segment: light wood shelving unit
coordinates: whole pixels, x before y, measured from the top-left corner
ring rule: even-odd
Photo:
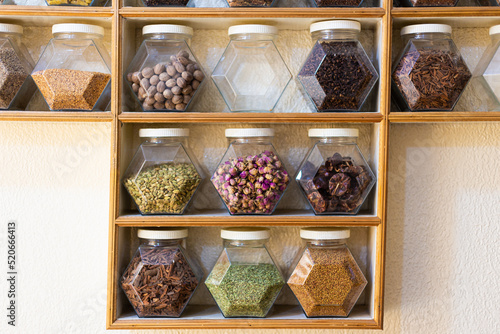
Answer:
[[[338,328],[382,329],[383,324],[384,268],[389,127],[391,123],[430,122],[500,121],[500,112],[475,112],[423,113],[391,112],[390,79],[393,27],[416,22],[453,22],[470,27],[484,27],[500,23],[500,9],[488,7],[424,8],[392,8],[392,0],[384,0],[379,8],[334,8],[330,9],[302,8],[243,9],[225,8],[159,8],[125,7],[117,0],[110,7],[102,8],[0,6],[0,22],[20,23],[26,26],[47,26],[61,22],[76,22],[100,24],[111,29],[112,83],[111,112],[85,113],[34,111],[0,111],[0,120],[17,121],[110,122],[112,131],[110,186],[109,260],[108,279],[107,325],[109,329],[226,328]],[[134,31],[146,24],[166,22],[178,22],[190,25],[197,29],[225,29],[233,23],[255,22],[272,23],[281,29],[306,30],[311,22],[318,20],[347,18],[359,20],[365,29],[374,30],[374,61],[380,76],[374,112],[348,113],[232,113],[221,112],[144,113],[128,109],[125,102],[128,92],[123,88],[122,75],[133,54],[135,40]],[[170,124],[192,126],[231,124],[236,123],[267,124],[271,127],[286,123],[292,125],[346,123],[367,127],[371,133],[370,152],[371,164],[377,175],[377,183],[372,192],[369,208],[357,216],[316,216],[309,210],[279,210],[272,216],[250,216],[232,217],[224,210],[215,209],[192,212],[182,216],[142,216],[128,207],[120,183],[121,176],[138,144],[135,137],[138,126],[152,124],[160,126]],[[130,253],[135,246],[130,241],[136,228],[146,226],[191,226],[195,229],[236,225],[252,225],[281,227],[312,226],[347,226],[367,234],[367,276],[369,283],[364,301],[359,304],[347,319],[307,319],[298,306],[278,305],[275,312],[267,319],[224,319],[215,306],[193,306],[188,308],[186,315],[178,319],[140,319],[133,314],[118,286],[120,272],[130,259]]]

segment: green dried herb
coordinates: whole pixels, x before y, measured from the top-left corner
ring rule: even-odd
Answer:
[[[193,194],[201,181],[201,178],[193,164],[186,163],[167,163],[150,167],[142,170],[136,175],[129,176],[124,180],[124,184],[142,214],[181,214],[189,202]]]

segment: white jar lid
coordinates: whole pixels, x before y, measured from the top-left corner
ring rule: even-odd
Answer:
[[[52,34],[61,33],[79,33],[96,34],[102,36],[104,36],[104,28],[100,26],[85,24],[74,24],[70,23],[72,24],[56,24],[52,26]]]
[[[233,128],[229,129],[225,129],[225,136],[228,138],[233,138],[254,137],[274,137],[275,131],[274,133],[274,129],[268,128]]]
[[[247,24],[245,25],[237,25],[229,27],[228,32],[229,36],[237,34],[269,34],[276,35],[278,34],[278,30],[276,27],[268,25],[251,24]]]
[[[221,238],[228,240],[265,240],[270,238],[270,232],[268,228],[258,227],[233,227],[231,228],[225,228],[221,230]]]
[[[309,240],[331,240],[346,239],[350,237],[350,230],[345,228],[323,227],[308,227],[306,228],[301,228],[300,233],[301,238]]]
[[[0,32],[6,33],[10,33],[23,34],[23,27],[19,25],[12,24],[0,23]]]
[[[312,138],[319,137],[359,137],[359,131],[358,129],[346,128],[312,128],[314,129],[309,129],[308,135]]]
[[[492,35],[500,33],[500,25],[494,25],[496,26],[492,26],[489,30],[489,34]]]
[[[164,240],[179,239],[187,238],[188,234],[188,230],[185,228],[164,228],[160,229],[139,229],[137,233],[138,237],[142,239],[160,240]]]
[[[401,35],[413,34],[420,33],[444,33],[451,34],[452,30],[451,26],[444,24],[419,24],[415,25],[412,25],[403,27],[401,30]]]
[[[159,34],[163,33],[180,34],[188,35],[192,37],[194,32],[193,28],[189,27],[189,26],[170,24],[157,24],[153,25],[147,25],[143,27],[142,32],[143,35],[150,34]]]
[[[352,30],[361,31],[361,25],[358,21],[348,20],[332,20],[328,21],[324,21],[318,22],[311,24],[310,29],[311,33],[323,30]]]
[[[188,137],[189,135],[189,129],[179,128],[144,128],[139,130],[139,137],[144,138],[150,138],[171,137]]]

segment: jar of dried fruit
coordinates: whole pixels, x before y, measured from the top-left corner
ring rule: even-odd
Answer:
[[[376,181],[375,176],[357,145],[357,139],[360,132],[356,129],[309,129],[309,137],[314,138],[315,143],[300,166],[296,176],[296,180],[311,206],[316,214],[349,214],[353,215],[358,213]]]
[[[275,6],[277,0],[227,0],[228,5],[231,7],[270,7]]]
[[[137,234],[141,244],[124,273],[120,282],[122,289],[139,317],[180,317],[203,277],[203,272],[195,259],[190,256],[185,247],[185,241],[188,236],[188,230],[181,228],[167,228],[163,229],[139,229]]]
[[[495,102],[497,108],[499,108],[500,102],[500,51],[499,53],[500,45],[500,25],[497,25],[490,28],[489,32],[491,39],[491,43],[485,51],[474,72],[474,77],[478,79],[481,85],[490,97],[492,97]]]
[[[110,101],[110,94],[111,90],[110,83],[111,75],[110,66],[111,62],[110,57],[102,42],[104,35],[104,29],[99,26],[84,24],[57,24],[52,27],[53,37],[47,45],[33,71],[32,77],[38,87],[50,109],[50,110],[89,111],[105,111]]]
[[[141,105],[143,111],[186,111],[203,84],[205,77],[202,67],[192,52],[189,45],[193,34],[193,29],[187,26],[166,24],[144,26],[142,31],[143,35],[143,41],[136,54],[125,73],[125,79],[137,100]]]
[[[2,23],[0,26],[0,109],[19,108],[23,108],[14,103],[14,99],[25,83],[33,69],[34,63],[26,47],[21,41],[23,30],[23,26]],[[28,102],[33,92],[31,89],[29,92],[23,92],[21,98]],[[23,104],[25,108],[27,103]]]
[[[362,24],[356,21],[344,20],[334,20],[314,23],[309,28],[315,44],[299,73],[298,78],[316,108],[318,112],[333,111],[360,111],[368,96],[378,79],[378,74],[358,39]]]
[[[226,136],[229,140],[229,147],[215,171],[211,180],[224,203],[231,214],[272,214],[285,191],[289,182],[289,177],[282,161],[277,154],[272,142],[275,130],[267,128],[258,128],[256,129],[226,129]]]
[[[183,214],[202,180],[200,169],[196,165],[186,145],[186,139],[189,135],[189,130],[176,128],[164,129],[140,129],[139,136],[146,139],[140,146],[127,169],[124,175],[123,183],[141,214],[145,215],[154,214]]]
[[[452,111],[471,78],[471,73],[451,37],[452,29],[449,25],[439,24],[419,24],[404,27],[401,31],[405,47],[394,63],[392,77],[393,97],[402,111]]]
[[[304,312],[307,317],[348,317],[350,313],[367,284],[367,280],[360,269],[346,244],[346,240],[350,237],[350,229],[323,227],[301,228],[300,235],[304,242],[303,248],[298,255],[287,283],[299,302]]]
[[[245,111],[272,112],[292,77],[290,72],[283,60],[274,42],[278,36],[278,30],[275,26],[249,24],[243,25],[231,26],[228,31],[230,42],[212,74],[212,78],[224,99],[230,111]]]
[[[214,267],[204,283],[218,305],[224,317],[266,317],[284,285],[285,281],[272,256],[265,244],[270,237],[269,228],[236,227],[223,229],[221,233],[224,248]]]

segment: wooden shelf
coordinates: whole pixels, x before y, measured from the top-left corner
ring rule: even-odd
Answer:
[[[392,123],[422,123],[445,122],[475,122],[496,121],[500,121],[500,112],[496,111],[490,112],[391,112],[389,115],[389,121]]]
[[[114,118],[111,112],[60,112],[38,111],[10,111],[0,111],[0,121],[37,121],[60,122],[112,122]]]
[[[112,17],[114,12],[113,7],[88,7],[66,6],[30,6],[8,5],[2,5],[0,8],[0,16],[7,16],[11,15],[14,16],[64,16],[62,17],[80,16],[83,14],[87,17]]]
[[[482,7],[478,6],[476,7],[428,7],[416,8],[396,7],[392,9],[391,13],[393,18],[426,18],[469,17],[491,17],[500,16],[500,7]]]

